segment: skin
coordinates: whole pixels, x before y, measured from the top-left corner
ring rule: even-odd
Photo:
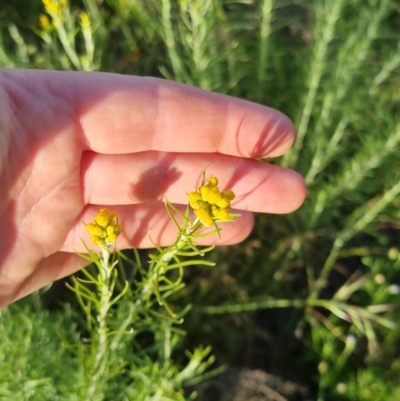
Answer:
[[[166,214],[163,202],[165,198],[183,208],[188,203],[186,194],[199,185],[203,168],[208,162],[207,177],[212,174],[220,179],[220,190],[231,189],[237,194],[232,207],[242,215],[235,222],[225,224],[221,238],[209,237],[202,243],[235,244],[246,238],[253,226],[253,212],[281,214],[294,211],[302,204],[306,193],[304,181],[296,172],[255,160],[259,158],[280,156],[290,148],[294,140],[294,127],[288,118],[278,111],[246,101],[205,91],[165,80],[100,73],[0,70],[0,244],[0,308],[54,281],[77,271],[84,262],[74,252],[83,250],[81,238],[89,243],[82,221],[90,223],[101,206],[117,212],[123,231],[118,241],[118,249],[153,246],[147,232],[160,246],[174,243],[176,231]]]

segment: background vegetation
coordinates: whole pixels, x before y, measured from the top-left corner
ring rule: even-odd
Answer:
[[[92,400],[185,400],[196,395],[181,388],[204,379],[206,373],[223,365],[256,368],[306,384],[315,400],[400,400],[400,335],[398,330],[400,294],[399,209],[400,198],[399,113],[400,87],[400,2],[396,0],[75,0],[13,0],[0,0],[0,67],[25,68],[97,70],[131,74],[160,76],[269,105],[283,111],[295,121],[299,133],[293,150],[276,162],[295,169],[305,176],[310,189],[305,206],[289,216],[257,216],[257,224],[250,238],[239,246],[214,251],[208,258],[216,262],[216,267],[188,267],[185,272],[186,287],[169,298],[174,309],[187,312],[183,324],[177,325],[154,306],[154,300],[139,305],[136,284],[145,278],[146,252],[120,261],[121,271],[132,285],[110,313],[108,324],[117,334],[109,338],[107,359],[101,374],[96,375],[96,392]],[[73,295],[61,282],[12,306],[0,313],[0,400],[85,400],[96,355],[95,334]]]

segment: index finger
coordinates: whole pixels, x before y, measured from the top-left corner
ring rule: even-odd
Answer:
[[[294,138],[294,128],[289,119],[278,111],[246,101],[173,82],[160,79],[108,75],[109,81],[101,87],[97,96],[102,99],[82,115],[84,130],[92,150],[106,154],[110,148],[114,152],[129,153],[150,150],[170,152],[217,152],[230,155],[255,158],[281,155],[292,145]],[[99,76],[95,74],[90,77],[94,85]]]
[[[210,92],[178,83],[157,78],[126,76],[108,73],[30,71],[25,73],[34,74],[33,81],[44,80],[43,84],[36,85],[66,101],[72,106],[75,119],[81,127],[85,145],[88,150],[106,154],[124,154],[152,150],[168,152],[216,152],[229,155],[253,158],[279,156],[291,147],[294,140],[294,128],[290,120],[283,114],[273,109],[243,100]]]

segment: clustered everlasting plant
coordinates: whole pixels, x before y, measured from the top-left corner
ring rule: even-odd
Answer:
[[[147,312],[138,313],[130,322],[130,331],[125,330],[125,334],[131,335],[136,329],[135,325],[139,327],[143,325],[144,315],[152,320],[167,320],[172,326],[183,321],[177,314],[173,312],[165,299],[183,288],[183,268],[193,265],[204,265],[213,266],[214,263],[200,259],[193,259],[193,256],[201,256],[213,249],[214,245],[200,249],[197,247],[196,240],[216,233],[220,236],[221,228],[218,223],[232,221],[238,215],[230,212],[230,203],[236,197],[232,190],[219,191],[217,177],[211,176],[206,184],[204,168],[201,186],[188,194],[188,203],[185,213],[182,213],[166,199],[166,210],[177,229],[177,239],[173,244],[163,249],[154,244],[158,252],[150,255],[150,260],[147,267],[140,266],[140,278],[132,282],[125,281],[121,291],[116,293],[118,281],[118,262],[125,260],[123,254],[116,252],[116,242],[123,229],[115,212],[102,207],[91,223],[84,224],[90,235],[90,241],[101,248],[101,253],[91,251],[85,243],[87,254],[78,254],[96,266],[96,274],[91,273],[86,267],[82,269],[83,278],[73,277],[73,286],[68,286],[75,294],[87,317],[88,329],[91,334],[90,347],[91,358],[87,358],[87,382],[85,394],[86,399],[94,399],[101,394],[101,387],[106,380],[113,336],[108,324],[113,312],[112,308],[129,292],[133,293],[137,310],[141,307]],[[176,376],[177,383],[171,383],[172,388],[177,390],[183,382],[203,372],[215,359],[210,354],[211,348],[197,350],[192,356],[189,365],[190,369],[182,372]],[[155,309],[154,299],[167,311],[166,315]],[[179,272],[177,276],[170,273],[177,270]],[[118,330],[119,335],[124,330]]]
[[[201,223],[208,227],[212,225],[215,221],[228,221],[234,218],[235,216],[229,212],[230,201],[234,199],[235,195],[232,190],[228,190],[221,192],[218,187],[218,179],[213,176],[209,179],[208,184],[204,184],[204,177],[202,185],[199,189],[188,194],[190,206],[194,209],[195,214]]]
[[[204,168],[202,175],[202,182],[199,188],[189,193],[188,198],[189,203],[184,214],[183,214],[166,199],[166,210],[177,229],[177,240],[170,246],[163,249],[154,244],[159,254],[150,254],[150,271],[154,271],[154,276],[151,276],[150,284],[160,305],[164,305],[171,316],[175,317],[165,300],[161,297],[159,282],[166,282],[168,288],[178,288],[182,282],[184,266],[199,264],[214,265],[208,261],[198,260],[180,261],[180,257],[204,256],[206,252],[213,250],[214,245],[200,250],[195,243],[197,238],[209,236],[216,233],[220,236],[221,227],[217,223],[230,221],[241,215],[230,213],[230,203],[235,197],[234,192],[230,190],[220,191],[218,187],[218,177],[211,176],[206,184],[205,176],[206,172]],[[106,277],[110,277],[110,272],[115,265],[115,261],[109,266],[110,249],[117,239],[122,230],[121,226],[118,222],[118,217],[116,213],[103,207],[95,217],[93,222],[85,225],[87,231],[91,234],[90,239],[92,243],[101,247],[103,258],[99,264],[100,258],[89,249],[89,260],[99,266],[99,268],[107,271]],[[178,269],[180,273],[178,279],[173,283],[167,276],[167,271]],[[214,226],[214,229],[206,231],[201,229]],[[191,209],[192,209],[196,218],[192,218]],[[178,224],[177,217],[181,218],[182,222]]]
[[[107,209],[103,208],[95,218],[93,222],[86,225],[86,229],[91,235],[90,239],[93,244],[98,245],[104,248],[107,248],[116,241],[122,229],[118,221],[118,217],[116,213],[108,211]]]

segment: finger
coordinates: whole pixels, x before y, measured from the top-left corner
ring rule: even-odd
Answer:
[[[254,160],[215,154],[171,154],[151,151],[122,155],[103,155],[90,152],[85,154],[82,160],[84,198],[86,203],[110,205],[119,204],[128,204],[167,199],[174,203],[187,204],[187,193],[198,187],[201,181],[201,172],[208,163],[207,176],[213,175],[219,178],[221,190],[230,189],[236,193],[236,199],[231,203],[235,208],[257,212],[278,213],[288,213],[298,208],[304,200],[306,193],[306,188],[303,178],[295,172],[281,167]]]
[[[21,71],[3,70],[5,83],[17,76],[15,87],[21,82],[31,90],[12,87],[13,97],[17,96],[20,107],[24,112],[25,120],[36,121],[39,112],[47,119],[52,118],[52,122],[47,124],[47,128],[51,127],[55,132],[54,121],[58,124],[57,131],[60,131],[60,125],[73,122],[77,126],[76,133],[79,139],[85,140],[83,146],[96,152],[110,154],[119,154],[153,150],[172,152],[215,152],[251,158],[282,155],[294,142],[294,130],[293,125],[288,118],[276,110],[246,101],[206,91],[178,83],[160,79],[136,77],[102,73],[31,71]],[[50,97],[49,101],[43,114],[43,102]]]
[[[292,145],[294,138],[293,124],[282,114],[272,109],[242,100],[205,91],[174,82],[151,78],[137,78],[109,75],[104,83],[104,77],[93,74],[88,77],[97,88],[96,99],[101,99],[84,113],[81,117],[84,122],[84,131],[92,150],[102,153],[128,153],[146,150],[157,150],[171,152],[218,152],[237,156],[252,157],[274,156],[281,155]],[[93,102],[92,97],[84,94],[80,85],[77,90],[82,101]]]
[[[177,228],[172,221],[166,212],[165,205],[161,202],[151,202],[144,204],[121,206],[111,206],[107,209],[115,211],[118,215],[120,223],[122,227],[122,232],[118,240],[118,249],[135,248],[153,248],[155,243],[158,246],[165,246],[170,245],[176,241],[177,235]],[[253,227],[254,221],[252,213],[248,212],[241,212],[241,216],[235,219],[235,221],[224,223],[218,223],[222,228],[221,237],[215,234],[198,240],[198,245],[207,245],[211,244],[222,245],[226,245],[235,244],[245,239],[250,233]],[[86,252],[82,239],[90,249],[98,250],[98,247],[90,243],[89,236],[85,229],[83,222],[88,223],[92,222],[95,215],[99,212],[100,206],[94,205],[90,205],[86,207],[77,223],[70,232],[61,250],[71,252],[77,251],[82,252]],[[181,206],[177,206],[184,214],[185,208]],[[175,215],[178,222],[183,222],[179,216]],[[204,231],[213,231],[212,227],[203,230]]]

